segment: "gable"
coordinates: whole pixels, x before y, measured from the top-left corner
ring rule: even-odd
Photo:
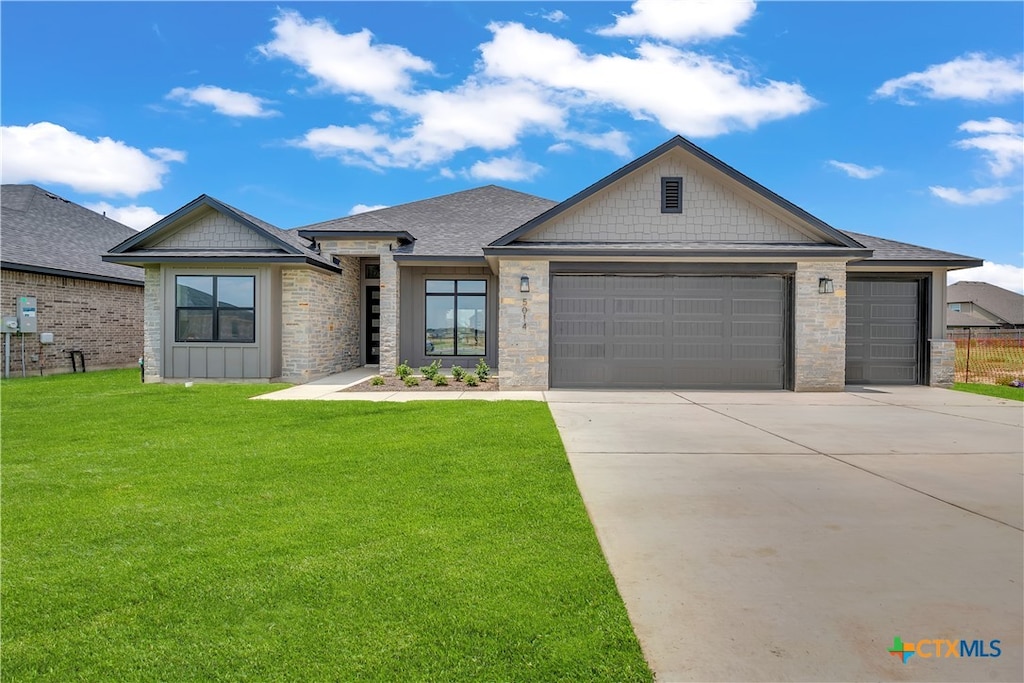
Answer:
[[[159,236],[153,241],[146,244],[147,248],[178,249],[231,250],[247,249],[280,250],[280,245],[274,243],[248,227],[221,213],[211,209],[202,212],[197,218],[187,223],[181,228],[166,236]]]
[[[537,230],[519,237],[518,242],[601,243],[644,243],[723,242],[762,243],[822,243],[824,239],[808,230],[799,228],[797,221],[785,218],[782,212],[760,197],[676,148],[628,174],[540,226]],[[682,211],[675,213],[662,213],[662,178],[682,178]]]

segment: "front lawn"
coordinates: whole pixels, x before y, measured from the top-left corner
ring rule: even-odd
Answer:
[[[962,383],[954,383],[953,389],[961,391],[1002,398],[1020,401],[1024,401],[1024,389],[1017,387],[986,384]]]
[[[263,385],[140,385],[136,370],[5,381],[2,385],[2,666],[5,679],[92,680],[647,680],[651,678],[575,486],[565,453],[544,403],[467,401],[406,403],[249,401],[245,398],[274,388]]]

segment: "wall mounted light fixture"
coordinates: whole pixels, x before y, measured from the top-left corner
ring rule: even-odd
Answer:
[[[819,293],[824,294],[829,294],[834,293],[834,283],[832,279],[827,277],[819,277]]]
[[[530,285],[529,276],[523,275],[520,279],[520,293],[526,293],[530,292]]]

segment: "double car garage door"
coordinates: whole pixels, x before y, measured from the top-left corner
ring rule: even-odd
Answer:
[[[784,389],[788,384],[790,352],[790,279],[781,275],[704,275],[576,274],[552,274],[551,287],[551,386],[562,388],[643,388]],[[917,383],[920,369],[918,282],[850,279],[849,286],[847,377],[851,383]]]

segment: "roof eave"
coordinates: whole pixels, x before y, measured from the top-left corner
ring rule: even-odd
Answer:
[[[0,263],[3,269],[8,270],[79,279],[100,282],[138,286],[144,286],[143,279],[118,278],[119,277],[65,270],[25,264],[6,262]]]
[[[635,257],[659,257],[672,258],[687,257],[691,258],[710,257],[760,258],[841,257],[850,260],[867,259],[873,254],[872,250],[864,248],[857,249],[844,247],[819,248],[815,249],[737,250],[724,248],[720,249],[596,249],[581,250],[570,247],[531,247],[509,246],[489,246],[483,248],[484,256],[491,257],[531,255],[536,256],[583,257],[608,257],[612,258]]]
[[[983,261],[976,259],[883,259],[869,258],[850,265],[854,267],[876,267],[880,266],[893,267],[947,268],[951,270],[978,267],[983,266]]]
[[[302,237],[307,238],[360,239],[394,239],[404,244],[409,244],[415,241],[415,237],[406,231],[375,231],[341,230],[320,229],[308,230],[299,228],[296,232]]]
[[[343,269],[339,266],[320,261],[312,257],[299,254],[295,255],[269,256],[264,255],[256,256],[201,256],[141,255],[108,253],[101,256],[103,261],[125,265],[138,265],[168,263],[206,263],[229,264],[241,263],[264,264],[305,264],[333,272],[342,273]]]

